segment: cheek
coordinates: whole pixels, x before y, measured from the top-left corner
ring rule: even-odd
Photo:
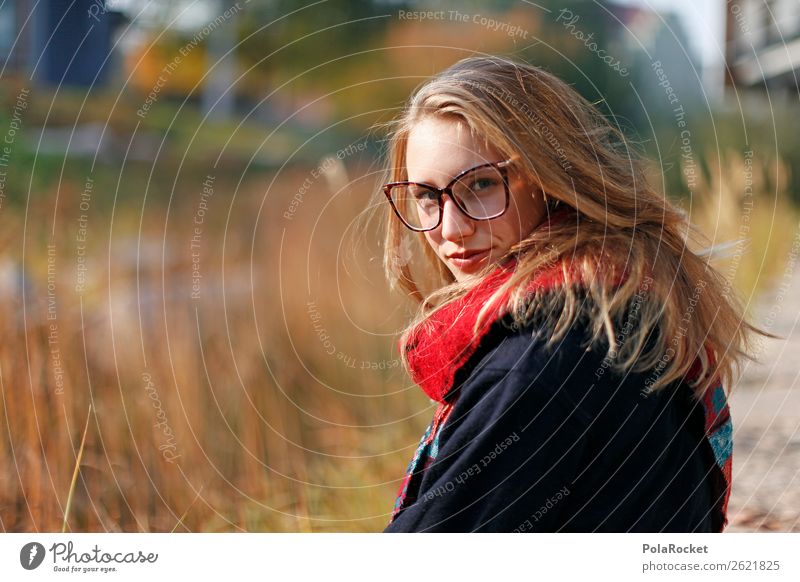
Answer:
[[[526,209],[522,209],[515,206],[512,204],[504,218],[506,218],[497,230],[498,237],[504,239],[509,245],[522,239],[529,226],[530,218],[527,216]]]
[[[521,201],[516,205],[513,204],[509,209],[509,229],[513,231],[514,236],[518,241],[525,237],[541,222],[544,204],[531,196]]]
[[[428,231],[424,233],[426,241],[434,251],[438,253],[438,249],[440,245],[440,237],[435,234],[438,230],[433,231]]]

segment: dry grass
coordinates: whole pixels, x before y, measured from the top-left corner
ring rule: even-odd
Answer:
[[[232,187],[216,184],[202,228],[200,247],[200,299],[192,299],[192,237],[203,177],[187,176],[170,209],[149,203],[140,214],[141,200],[120,203],[113,218],[88,211],[87,286],[81,294],[76,289],[79,185],[62,184],[61,205],[53,227],[53,192],[43,194],[41,203],[5,230],[0,265],[0,337],[1,423],[0,523],[4,531],[59,531],[67,518],[71,531],[379,531],[386,523],[403,470],[432,411],[428,402],[398,368],[362,370],[362,364],[394,359],[394,333],[406,316],[401,298],[389,295],[381,279],[376,246],[350,248],[350,223],[371,191],[366,182],[333,197],[325,180],[316,181],[291,221],[282,218],[290,200],[309,173],[293,169],[269,187],[272,176],[254,175],[234,197]],[[53,260],[48,298],[48,243],[53,228]],[[85,447],[80,447],[88,406],[92,405]],[[70,485],[77,458],[80,468],[74,488]],[[20,251],[25,242],[24,283]],[[314,322],[307,302],[315,303]],[[64,371],[57,381],[56,364]],[[330,339],[319,338],[323,327]]]
[[[709,245],[720,245],[724,249],[713,263],[725,276],[748,310],[752,311],[759,291],[769,287],[782,272],[792,245],[792,239],[798,228],[800,216],[786,195],[789,169],[781,158],[747,155],[733,151],[721,153],[708,153],[706,157],[708,168],[707,174],[696,171],[697,180],[693,185],[694,197],[687,208],[692,222],[698,225],[707,238]]]

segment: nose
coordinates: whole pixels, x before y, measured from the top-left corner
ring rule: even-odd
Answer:
[[[445,194],[443,198],[443,211],[441,229],[442,238],[452,242],[458,242],[471,235],[475,230],[475,222],[463,213],[453,201],[449,195]]]

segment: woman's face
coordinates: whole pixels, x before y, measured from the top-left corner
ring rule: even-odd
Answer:
[[[544,199],[539,189],[525,180],[511,166],[509,173],[510,200],[508,209],[499,217],[489,220],[475,221],[463,214],[449,196],[445,195],[441,224],[435,229],[424,233],[429,244],[459,282],[464,280],[484,267],[500,259],[511,246],[524,238],[542,221],[546,214]],[[472,135],[465,123],[451,118],[427,117],[413,125],[407,140],[406,161],[409,181],[420,182],[442,188],[463,171],[482,164],[502,161],[500,154]]]

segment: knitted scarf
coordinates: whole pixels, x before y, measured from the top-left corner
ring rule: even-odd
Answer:
[[[412,378],[431,399],[439,403],[432,421],[425,432],[409,465],[399,491],[389,523],[406,507],[415,501],[414,491],[424,471],[437,457],[441,430],[453,409],[458,391],[453,389],[457,373],[477,351],[481,340],[494,322],[504,315],[502,310],[503,300],[497,302],[475,337],[472,331],[480,310],[502,283],[512,275],[516,261],[512,261],[498,267],[464,295],[435,311],[409,334],[406,346],[409,368]],[[705,455],[712,475],[715,529],[722,531],[727,523],[727,507],[731,489],[732,453],[732,426],[726,396],[721,383],[717,380],[701,399],[705,421]],[[543,271],[531,279],[527,287],[528,292],[552,289],[567,282],[580,283],[575,270],[562,263]],[[697,379],[701,368],[697,360],[686,376],[687,383]],[[618,285],[626,276],[625,271],[617,272],[612,271],[611,282]]]

